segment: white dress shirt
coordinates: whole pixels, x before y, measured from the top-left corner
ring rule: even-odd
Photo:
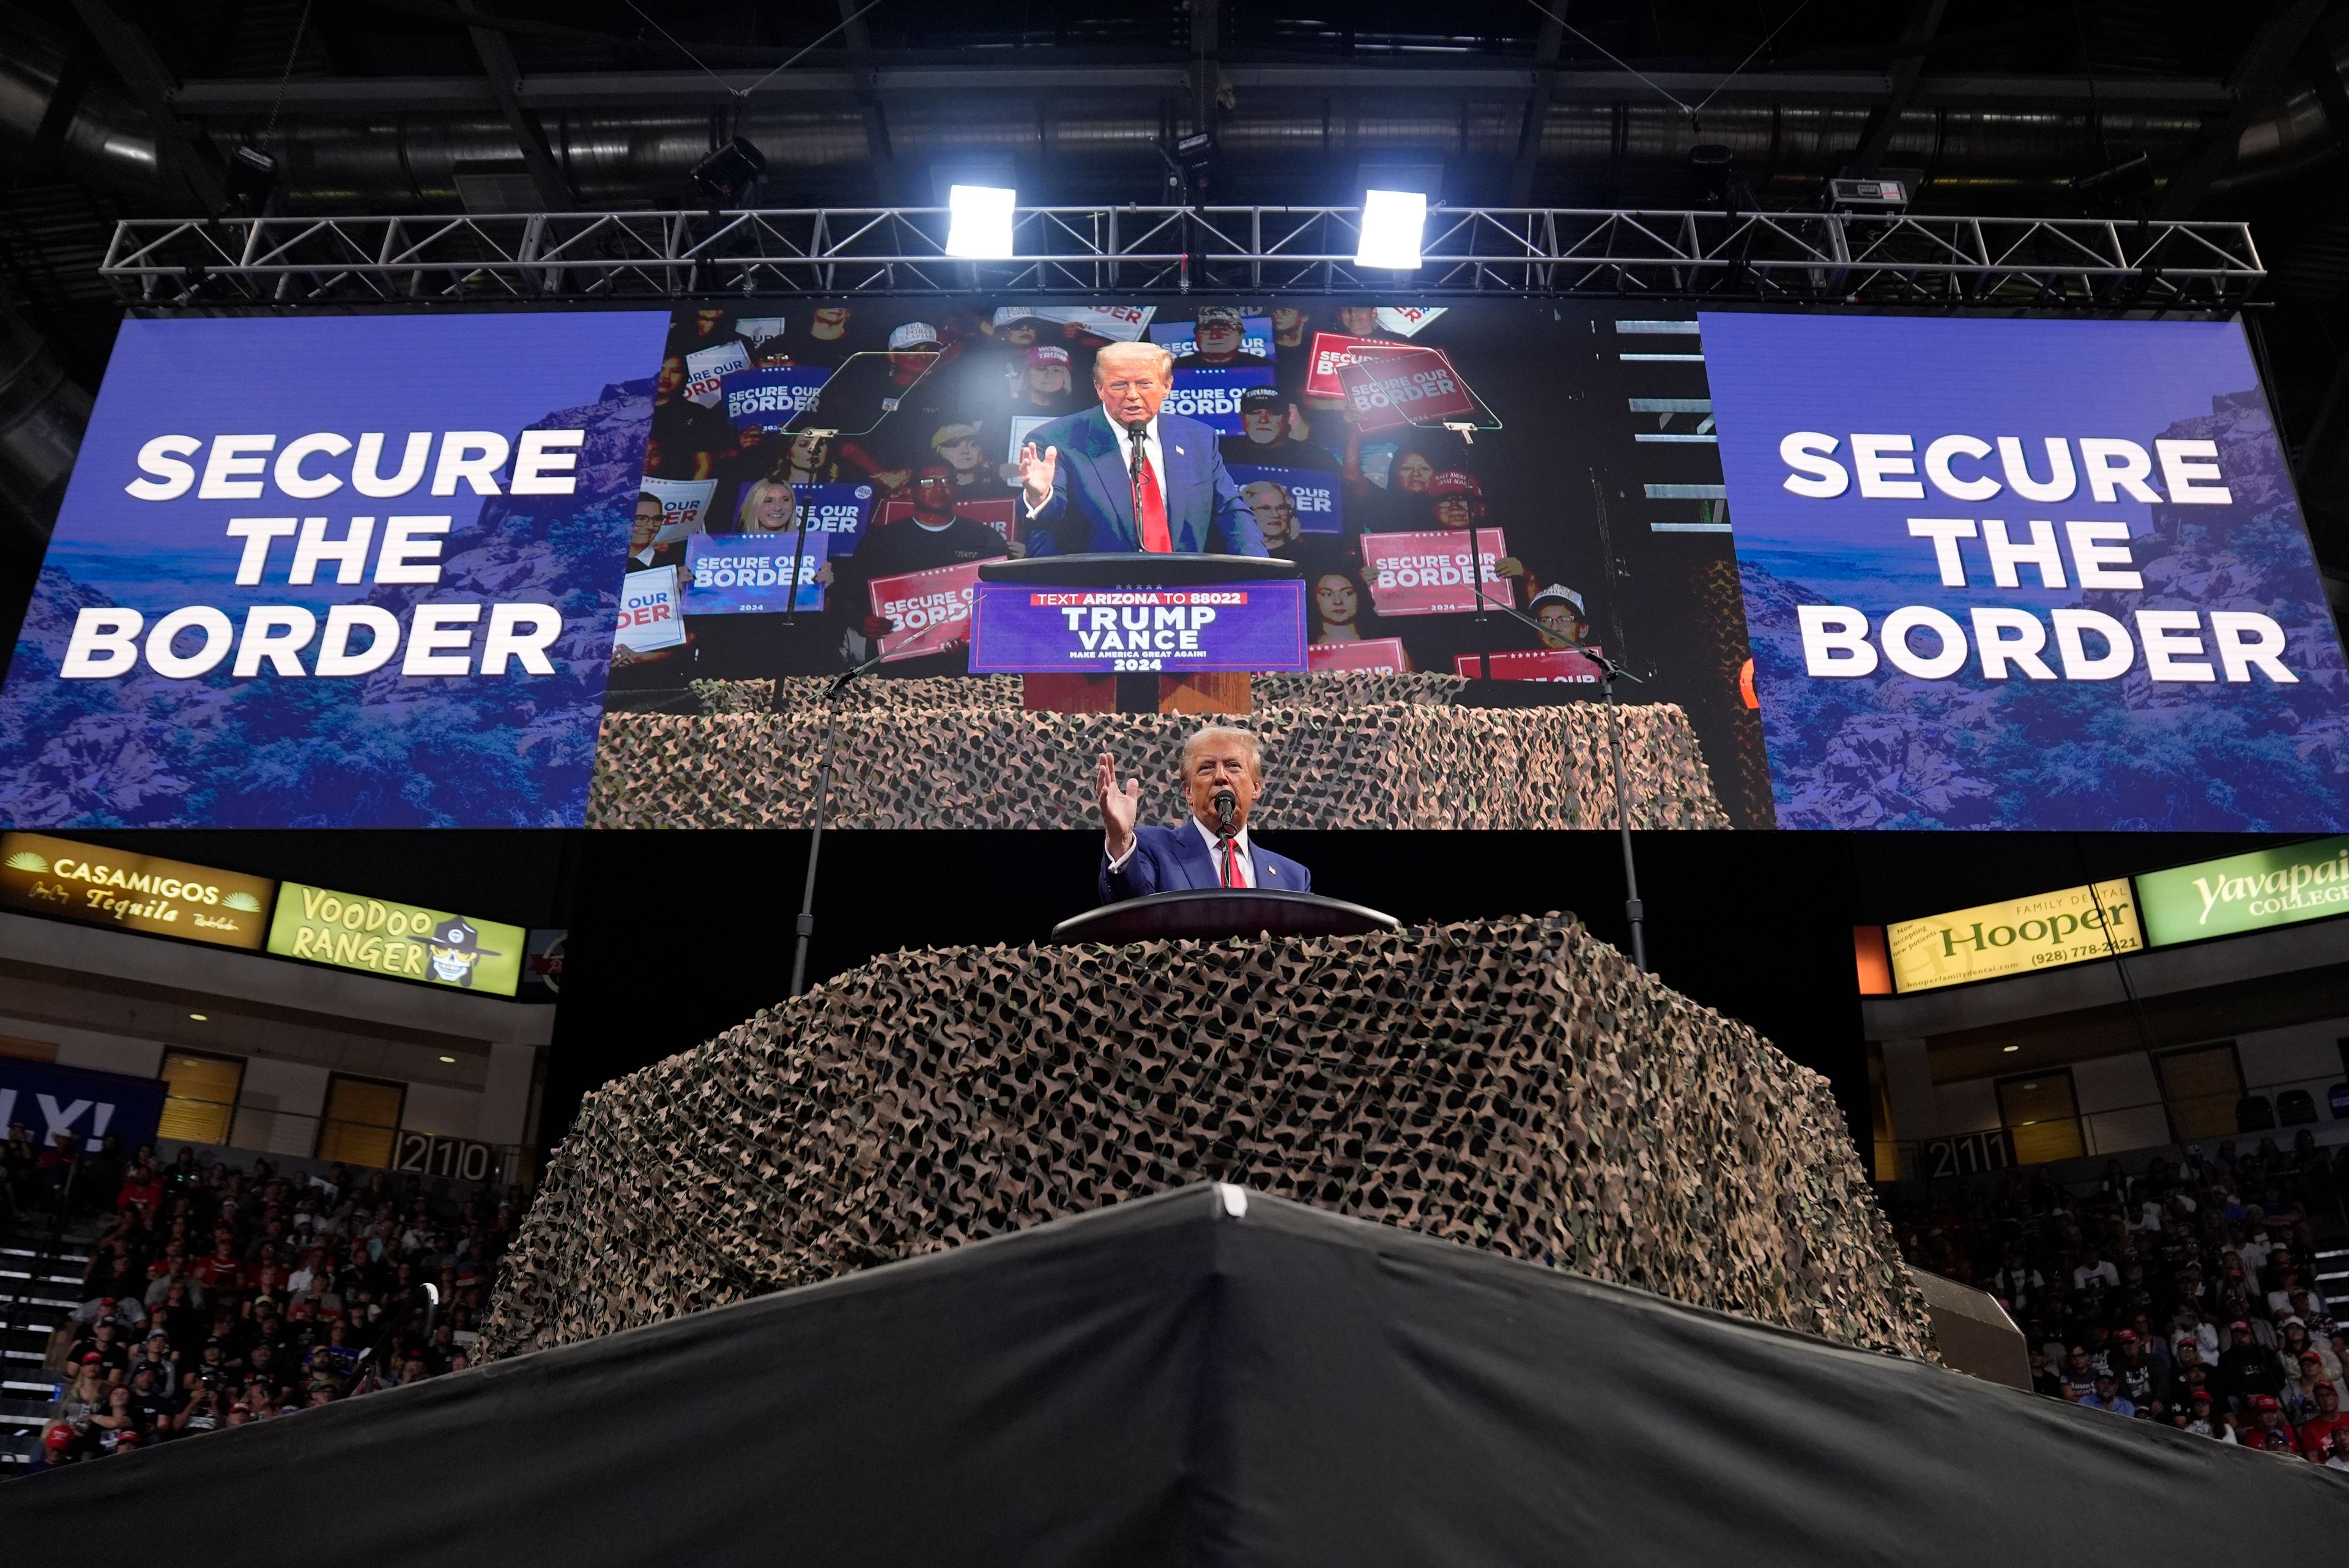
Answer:
[[[1158,417],[1153,416],[1146,427],[1143,443],[1153,477],[1164,505],[1167,497],[1167,468],[1160,440]],[[1115,441],[1121,468],[1130,472],[1133,441],[1121,426],[1112,418],[1107,421]],[[1044,502],[1027,508],[1025,516],[1032,520],[1051,497],[1049,493]],[[1063,452],[1058,462],[1069,462],[1069,454]]]
[[[1244,826],[1235,839],[1236,863],[1240,885],[1251,888],[1257,885],[1247,830]],[[1207,846],[1210,862],[1216,871],[1220,886],[1224,869],[1220,841],[1214,831],[1194,815],[1189,824]],[[1138,836],[1124,854],[1108,862],[1108,869],[1113,873],[1123,868],[1132,858],[1139,846]]]

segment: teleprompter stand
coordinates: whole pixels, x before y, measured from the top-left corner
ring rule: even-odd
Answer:
[[[1276,558],[1218,555],[1096,553],[994,561],[980,566],[978,576],[985,582],[1023,585],[1044,589],[1163,589],[1212,587],[1232,583],[1300,577],[1301,566]],[[1252,711],[1251,675],[1245,671],[1185,673],[1030,673],[1023,676],[1023,706],[1031,711],[1069,712],[1186,713],[1245,714]]]
[[[1115,945],[1158,940],[1216,940],[1237,937],[1312,937],[1354,935],[1401,929],[1395,918],[1361,906],[1313,894],[1270,889],[1209,888],[1166,892],[1111,903],[1059,923],[1049,939],[1055,945],[1087,943]]]

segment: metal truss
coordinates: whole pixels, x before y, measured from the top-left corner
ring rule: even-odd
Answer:
[[[647,300],[728,296],[986,295],[1152,296],[1192,292],[1686,297],[1859,305],[2226,311],[2245,303],[2266,275],[2246,224],[1847,213],[1475,208],[1432,210],[1415,274],[1355,268],[1357,208],[1069,206],[1019,209],[1014,260],[971,262],[945,255],[946,210],[906,208],[122,220],[100,269],[126,303],[157,307]]]

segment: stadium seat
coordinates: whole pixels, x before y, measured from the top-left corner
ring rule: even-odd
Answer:
[[[2239,1099],[2236,1114],[2237,1132],[2243,1133],[2273,1129],[2277,1125],[2272,1105],[2265,1096],[2247,1095]]]
[[[2314,1124],[2319,1120],[2313,1095],[2305,1089],[2295,1088],[2281,1092],[2276,1098],[2276,1110],[2279,1125],[2289,1127]]]

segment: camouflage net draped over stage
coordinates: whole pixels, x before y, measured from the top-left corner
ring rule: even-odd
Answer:
[[[1264,740],[1268,786],[1251,820],[1267,828],[1612,828],[1616,816],[1608,711],[1601,702],[1497,711],[1448,706],[1456,677],[1364,675],[1257,678],[1257,711],[1239,721]],[[1185,810],[1173,787],[1181,742],[1204,721],[1195,716],[1023,711],[1017,677],[863,682],[843,702],[830,821],[840,826],[883,828],[1099,828],[1091,786],[1092,758],[1107,749],[1144,785],[1144,819],[1176,819]],[[590,827],[806,827],[823,748],[822,679],[786,680],[782,711],[771,713],[771,682],[696,682],[704,714],[606,713],[587,816]],[[1642,828],[1728,827],[1686,715],[1675,705],[1637,705],[1619,710],[1632,825]]]
[[[1796,1065],[1749,1029],[1664,988],[1568,917],[1550,915],[1354,938],[905,951],[881,959],[587,1097],[505,1262],[481,1344],[494,1356],[566,1343],[1216,1179],[1865,1346],[1931,1355],[1923,1301],[1909,1280],[1824,1078]]]

